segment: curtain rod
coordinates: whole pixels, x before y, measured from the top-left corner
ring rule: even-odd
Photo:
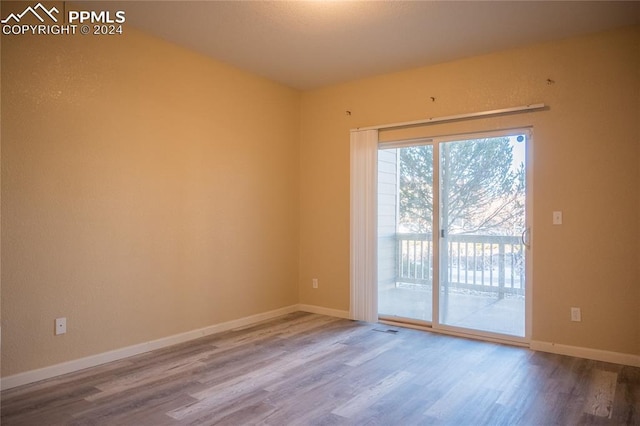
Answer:
[[[506,114],[538,110],[544,109],[546,107],[544,103],[540,103],[536,104],[533,104],[508,108],[486,111],[471,113],[431,118],[405,122],[395,123],[351,129],[351,131],[378,130],[408,127],[422,125],[475,118],[500,115]]]

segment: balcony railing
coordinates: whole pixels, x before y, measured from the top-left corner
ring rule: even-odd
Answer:
[[[457,235],[451,235],[446,239],[447,245],[443,260],[447,266],[445,276],[441,267],[440,285],[475,291],[496,292],[501,299],[505,294],[524,295],[525,276],[524,247],[520,238],[511,236]],[[396,237],[397,257],[395,284],[408,283],[428,285],[432,283],[433,259],[433,243],[431,234],[415,233],[397,233]]]

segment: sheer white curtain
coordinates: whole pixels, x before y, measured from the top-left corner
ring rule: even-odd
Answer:
[[[351,199],[350,228],[351,232],[350,241],[351,246],[350,273],[350,315],[352,319],[373,322],[378,321],[377,302],[377,172],[378,130],[352,130],[350,139],[351,167]]]

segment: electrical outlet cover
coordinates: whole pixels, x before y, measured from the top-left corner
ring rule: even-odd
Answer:
[[[66,318],[57,318],[55,321],[55,335],[58,335],[65,334],[67,330],[66,329]]]

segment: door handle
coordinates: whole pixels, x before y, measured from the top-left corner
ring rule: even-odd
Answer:
[[[522,243],[526,248],[530,248],[530,242],[528,237],[530,233],[530,228],[525,228],[521,235],[521,239]]]

